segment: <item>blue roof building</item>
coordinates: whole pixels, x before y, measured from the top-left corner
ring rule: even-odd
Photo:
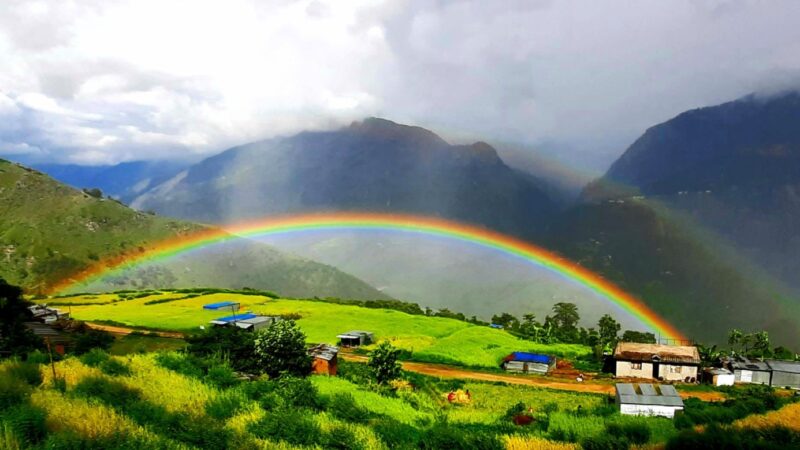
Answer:
[[[523,373],[527,374],[529,373],[546,374],[555,367],[556,361],[555,357],[548,355],[524,352],[514,352],[504,358],[501,367],[508,372]]]

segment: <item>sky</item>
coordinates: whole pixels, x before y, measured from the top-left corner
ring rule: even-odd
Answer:
[[[602,171],[647,128],[689,109],[725,102],[755,92],[775,92],[800,85],[800,1],[596,1],[455,1],[305,0],[301,1],[195,0],[55,0],[31,1],[3,0],[0,11],[0,155],[17,160],[95,165],[137,160],[197,160],[237,144],[309,130],[332,129],[371,115],[430,128],[454,143],[481,139],[493,144],[521,146],[580,170]]]

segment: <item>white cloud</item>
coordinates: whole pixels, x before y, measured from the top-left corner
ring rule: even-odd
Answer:
[[[0,118],[14,123],[0,125],[0,140],[40,147],[48,159],[113,162],[132,159],[195,158],[247,141],[303,130],[334,127],[373,114],[434,128],[449,137],[533,143],[555,140],[563,148],[578,148],[564,158],[607,162],[647,127],[690,108],[729,100],[756,90],[797,85],[800,62],[800,3],[782,0],[766,5],[748,1],[716,2],[476,1],[310,1],[200,0],[36,1],[9,0],[0,21]]]

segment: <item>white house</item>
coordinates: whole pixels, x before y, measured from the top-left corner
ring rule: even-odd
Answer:
[[[673,386],[669,385],[665,385],[655,386],[651,384],[645,384],[617,383],[615,387],[616,389],[616,402],[620,409],[620,413],[626,415],[653,416],[660,416],[673,418],[676,412],[684,410],[684,404],[682,399]]]
[[[670,381],[696,382],[698,377],[698,370],[701,362],[698,350],[693,346],[675,346],[626,342],[619,342],[614,350],[615,370],[615,376],[620,377],[654,379]]]
[[[704,376],[706,381],[715,386],[733,386],[735,382],[735,376],[733,372],[723,368],[705,368],[704,371]]]

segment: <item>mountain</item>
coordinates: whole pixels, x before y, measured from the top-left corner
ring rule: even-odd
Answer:
[[[115,200],[94,197],[58,182],[35,170],[0,159],[0,250],[0,277],[31,292],[46,292],[56,283],[108,257],[140,254],[162,240],[199,231],[206,226],[161,217],[133,210]],[[148,264],[118,275],[108,282],[119,288],[213,285],[220,287],[249,287],[273,290],[284,295],[297,296],[336,296],[361,299],[386,298],[383,294],[361,281],[332,267],[283,253],[263,244],[246,240],[237,240],[232,243],[203,250],[199,257],[168,258],[167,262]]]
[[[786,283],[800,290],[800,225],[800,96],[797,92],[764,98],[751,96],[721,105],[689,111],[650,129],[630,147],[601,180],[586,188],[583,197],[589,201],[629,195],[633,192],[656,200],[691,217],[699,224],[717,233],[737,248],[746,256]]]
[[[627,149],[602,178],[588,185],[581,195],[582,202],[551,224],[549,240],[555,248],[600,272],[644,298],[651,307],[700,336],[719,337],[727,328],[767,329],[784,342],[800,341],[800,280],[796,276],[800,267],[800,159],[800,96],[796,92],[769,97],[750,96],[728,103],[686,112],[649,129]]]
[[[450,145],[431,131],[376,118],[371,118],[334,131],[301,133],[291,137],[272,139],[236,147],[198,163],[139,197],[131,204],[137,208],[157,211],[165,215],[216,223],[281,214],[338,210],[358,210],[414,213],[443,217],[482,225],[516,235],[528,235],[541,226],[558,208],[536,178],[508,167],[489,144],[479,142],[469,145]]]
[[[146,190],[167,180],[185,168],[185,164],[161,161],[137,161],[121,163],[116,165],[86,166],[65,164],[35,164],[31,167],[45,173],[57,180],[79,189],[89,188],[87,189],[97,188],[107,195],[127,203]]]

